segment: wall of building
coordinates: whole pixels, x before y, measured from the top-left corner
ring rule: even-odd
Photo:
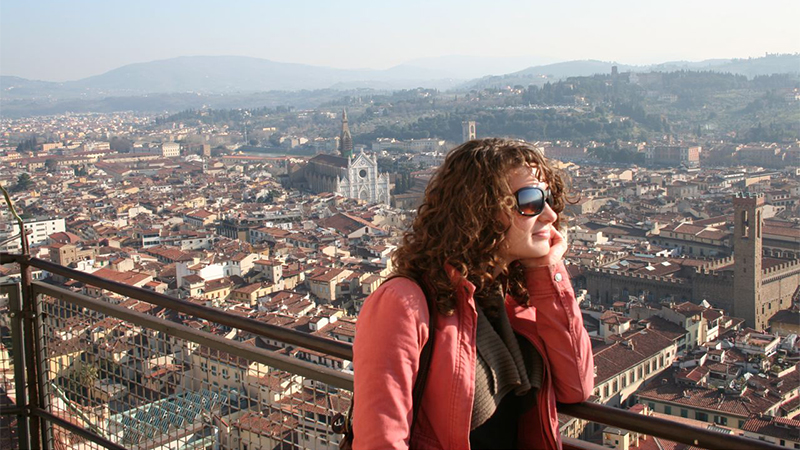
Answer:
[[[637,295],[641,292],[646,292],[654,299],[659,299],[671,296],[677,301],[689,301],[692,297],[692,285],[676,280],[669,280],[665,278],[646,275],[626,275],[621,272],[608,269],[599,269],[586,271],[587,289],[593,300],[603,304],[610,304],[617,300],[628,301],[624,296],[626,291],[628,295]]]
[[[639,402],[646,405],[655,412],[681,417],[685,417],[710,423],[714,423],[735,428],[740,428],[744,423],[746,417],[734,415],[717,411],[703,409],[685,405],[675,404],[668,402],[644,398],[640,398]]]

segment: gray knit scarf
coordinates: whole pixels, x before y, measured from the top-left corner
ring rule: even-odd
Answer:
[[[504,396],[513,390],[514,394],[518,396],[535,393],[541,386],[543,374],[543,361],[541,355],[526,338],[515,335],[504,307],[501,308],[491,322],[484,313],[482,307],[477,307],[478,316],[476,336],[477,351],[475,379],[475,392],[471,422],[471,430],[479,427],[493,415]],[[504,295],[501,289],[491,289],[492,295]],[[535,395],[529,395],[530,399],[535,399]]]

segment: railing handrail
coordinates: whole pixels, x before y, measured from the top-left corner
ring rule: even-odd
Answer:
[[[21,255],[0,254],[0,263],[17,262],[80,281],[129,297],[266,337],[352,361],[352,344],[324,338],[259,322],[253,319],[245,318],[217,309],[203,306],[144,289],[122,284],[36,258],[31,258]],[[782,447],[763,441],[725,434],[661,418],[642,415],[620,409],[598,404],[585,402],[576,404],[558,404],[558,411],[576,418],[608,425],[676,442],[707,448],[746,449],[781,449]],[[66,301],[77,299],[95,308],[114,312],[124,318],[134,314],[145,316],[139,320],[150,321],[163,320],[44,283],[34,281],[33,285],[37,291],[60,297]],[[339,372],[344,384],[352,385],[352,376]]]
[[[583,402],[576,404],[558,404],[558,411],[565,414],[588,421],[602,423],[613,427],[657,437],[663,439],[709,449],[740,449],[744,450],[757,449],[779,449],[784,448],[768,442],[714,431],[663,418],[644,415],[625,410],[588,402]]]
[[[142,288],[120,283],[37,258],[29,258],[23,255],[4,254],[0,254],[0,264],[10,262],[24,263],[42,270],[76,280],[128,297],[143,301],[175,311],[204,319],[216,323],[256,334],[268,338],[338,357],[350,361],[352,360],[352,346],[347,343],[261,322],[251,318],[235,315],[219,309],[197,304]]]

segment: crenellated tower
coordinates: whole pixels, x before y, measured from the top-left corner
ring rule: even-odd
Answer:
[[[733,315],[745,319],[745,325],[758,330],[767,329],[769,317],[777,311],[767,311],[761,297],[762,271],[762,239],[764,194],[738,193],[733,200],[735,214],[733,243],[734,251],[734,306]]]

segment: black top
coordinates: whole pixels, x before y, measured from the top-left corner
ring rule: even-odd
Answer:
[[[517,448],[517,440],[518,426],[522,408],[523,400],[528,396],[516,396],[513,391],[505,395],[498,406],[495,412],[488,420],[478,427],[471,431],[469,437],[471,449],[475,450],[504,449],[510,449]]]

